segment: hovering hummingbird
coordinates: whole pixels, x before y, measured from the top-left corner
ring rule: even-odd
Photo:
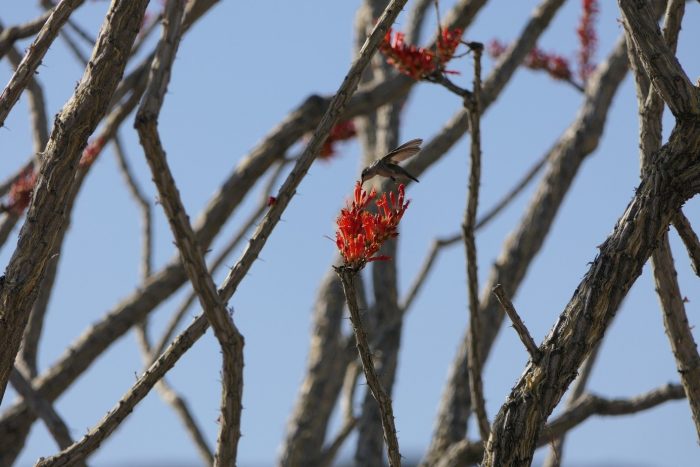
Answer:
[[[361,182],[363,183],[368,180],[377,175],[390,178],[394,181],[398,179],[410,179],[419,182],[419,180],[413,176],[397,163],[406,159],[416,154],[421,150],[420,146],[423,140],[419,138],[409,141],[392,150],[388,154],[374,162],[363,170],[361,174]]]

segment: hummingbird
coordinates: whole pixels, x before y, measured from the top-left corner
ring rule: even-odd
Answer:
[[[410,179],[419,182],[419,180],[412,175],[397,163],[406,159],[416,154],[421,150],[420,146],[423,140],[419,138],[409,141],[397,147],[381,158],[375,161],[370,165],[362,170],[361,177],[361,184],[377,175],[390,178],[393,182],[399,179]]]

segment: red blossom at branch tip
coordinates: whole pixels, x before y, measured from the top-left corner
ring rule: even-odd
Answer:
[[[592,62],[596,49],[598,40],[595,28],[595,24],[599,10],[598,0],[582,0],[582,14],[576,31],[580,42],[580,49],[578,52],[579,78],[585,84],[596,66]]]
[[[331,130],[320,151],[318,156],[320,159],[327,160],[336,154],[335,143],[342,141],[348,140],[356,136],[357,132],[353,120],[339,121]]]
[[[400,221],[410,202],[405,199],[405,188],[403,184],[398,185],[397,193],[389,192],[389,199],[384,192],[377,200],[377,192],[373,189],[369,194],[364,190],[360,182],[355,185],[354,198],[347,208],[343,208],[337,219],[336,244],[344,260],[345,266],[358,270],[362,268],[367,262],[391,259],[385,256],[376,256],[383,242],[398,235],[397,228]],[[373,200],[376,207],[375,213],[371,212],[368,207]]]
[[[379,48],[390,64],[400,72],[409,76],[416,80],[423,79],[437,72],[444,73],[457,73],[453,71],[445,70],[445,66],[453,57],[456,49],[460,43],[463,30],[456,28],[451,30],[447,29],[442,30],[437,42],[436,51],[405,43],[405,33],[397,32],[392,36],[392,29],[388,30],[384,39]]]
[[[31,200],[36,179],[36,172],[34,172],[32,168],[27,168],[11,186],[7,198],[7,202],[2,205],[3,210],[7,211],[17,216],[21,215],[28,206]]]
[[[571,81],[572,77],[572,72],[568,59],[560,55],[552,53],[545,52],[536,47],[525,57],[524,65],[533,70],[542,70],[549,74],[552,78],[560,80]],[[487,46],[487,53],[492,57],[497,58],[505,52],[506,46],[494,38]]]
[[[93,141],[89,142],[87,146],[83,151],[79,164],[79,168],[85,168],[89,167],[93,163],[104,147],[106,142],[104,138],[100,136]]]

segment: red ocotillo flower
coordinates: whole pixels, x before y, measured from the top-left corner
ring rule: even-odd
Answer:
[[[4,210],[18,216],[27,208],[31,200],[36,179],[36,172],[30,167],[22,173],[12,185],[8,194],[6,203],[2,206]]]
[[[331,130],[319,153],[319,158],[327,160],[331,158],[336,153],[335,146],[336,142],[347,140],[355,137],[357,133],[353,120],[339,121]]]
[[[571,81],[572,77],[572,73],[569,60],[562,56],[557,54],[545,52],[538,48],[534,48],[525,58],[524,65],[528,68],[535,70],[542,70],[549,74],[552,78],[560,80]],[[487,53],[495,59],[505,52],[506,46],[494,38],[487,46]]]
[[[105,139],[101,136],[90,142],[87,146],[83,151],[81,158],[79,162],[79,167],[86,168],[90,166],[95,160],[102,150],[105,144]]]
[[[437,72],[446,73],[455,73],[444,69],[445,64],[451,60],[461,40],[462,30],[458,28],[452,30],[446,29],[442,30],[437,42],[436,51],[405,43],[405,33],[397,32],[392,38],[392,29],[388,30],[384,40],[380,45],[379,49],[385,55],[387,62],[393,66],[399,71],[417,80],[423,79]]]
[[[583,83],[586,83],[595,66],[592,62],[596,49],[598,40],[595,28],[595,23],[599,10],[599,6],[597,0],[582,0],[582,13],[577,30],[580,46],[578,53],[579,77]]]
[[[347,208],[343,208],[337,219],[336,244],[344,260],[345,266],[360,270],[367,262],[390,259],[384,256],[375,256],[385,240],[398,236],[397,227],[410,202],[405,199],[405,188],[403,184],[399,184],[397,193],[389,192],[389,199],[385,192],[378,199],[375,189],[368,194],[359,182],[355,185],[354,198]],[[368,207],[373,200],[376,207],[375,213],[371,212]]]

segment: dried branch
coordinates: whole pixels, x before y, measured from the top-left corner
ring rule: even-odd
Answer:
[[[328,272],[321,281],[315,302],[312,320],[313,324],[313,333],[307,361],[307,369],[294,408],[290,417],[278,464],[291,467],[309,462],[320,457],[328,423],[339,393],[342,387],[343,375],[347,375],[347,365],[358,356],[352,345],[347,352],[343,344],[341,327],[345,300],[340,279],[330,267]],[[339,260],[337,256],[330,264],[338,264]],[[357,285],[361,284],[361,277],[357,277]],[[367,309],[361,302],[362,309]]]
[[[504,311],[510,318],[516,331],[531,357],[532,361],[536,363],[540,360],[541,354],[528,330],[519,316],[510,299],[506,296],[502,286],[497,284],[493,291]]]
[[[658,246],[652,255],[653,273],[657,291],[663,312],[664,325],[676,362],[678,372],[690,406],[697,433],[700,439],[700,356],[689,324],[684,302],[677,280],[677,275],[668,239],[668,234],[664,233]]]
[[[53,11],[47,11],[35,19],[19,25],[8,27],[0,32],[0,58],[2,58],[12,47],[17,40],[29,37],[38,33],[44,25],[47,20],[51,15]]]
[[[651,254],[653,275],[664,316],[664,325],[676,360],[682,383],[686,393],[698,434],[700,439],[700,357],[687,318],[684,302],[676,277],[676,271],[667,233],[663,232],[657,248]],[[662,120],[663,102],[655,86],[648,88],[646,99],[639,102],[640,122],[640,147],[642,172],[646,171],[653,159],[653,154],[659,150],[662,140],[661,124]],[[685,1],[671,0],[667,6],[663,35],[665,43],[671,53],[675,52],[678,34],[680,28],[685,6]],[[628,43],[633,43],[634,39],[630,28],[626,28]],[[634,72],[643,73],[638,67]],[[642,82],[644,78],[638,78],[636,82]],[[653,81],[654,76],[647,76]],[[638,96],[643,97],[639,91]]]
[[[114,154],[116,158],[118,166],[128,188],[130,194],[138,206],[141,214],[142,233],[141,262],[140,260],[141,276],[145,281],[151,274],[152,269],[153,243],[153,235],[151,206],[141,187],[139,185],[127,160],[121,139],[116,133],[113,140],[114,144]]]
[[[685,201],[700,191],[700,124],[679,119],[666,145],[656,153],[643,175],[634,197],[618,221],[613,232],[600,247],[600,252],[554,327],[540,347],[543,353],[541,363],[527,367],[494,421],[492,435],[486,448],[484,466],[497,464],[518,465],[531,462],[536,440],[530,434],[540,432],[545,419],[559,401],[579,366],[601,339],[619,305],[641,272],[643,265],[653,252],[675,213]]]
[[[76,460],[83,459],[96,450],[100,445],[120,424],[133,410],[137,405],[175,364],[178,360],[205,332],[208,327],[208,322],[204,316],[200,316],[180,335],[175,340],[162,356],[150,366],[107,415],[79,441],[57,455],[37,461],[36,467],[53,467],[73,465]]]
[[[235,326],[223,300],[218,294],[213,280],[207,269],[202,251],[197,241],[165,157],[157,128],[157,120],[169,82],[172,65],[181,39],[181,23],[184,7],[184,0],[171,0],[166,7],[162,38],[158,45],[148,85],[138,112],[135,125],[160,196],[160,202],[165,211],[183,261],[186,273],[199,298],[200,303],[219,343],[223,357],[221,411],[218,445],[214,466],[231,465],[236,463],[242,407],[243,374],[243,337]]]
[[[406,311],[410,308],[419,292],[424,284],[427,277],[433,266],[438,254],[444,247],[452,245],[462,239],[462,235],[458,234],[448,238],[434,239],[432,243],[429,251],[417,275],[409,289],[406,298],[402,301],[401,306],[402,310]]]
[[[116,307],[116,311],[107,315],[103,322],[91,327],[59,360],[40,377],[34,380],[33,384],[50,400],[54,400],[116,339],[145,317],[148,312],[186,281],[186,275],[176,259],[160,271],[142,289],[138,288],[134,294]],[[36,417],[28,409],[25,403],[20,400],[3,417],[0,426],[0,463],[5,462],[10,463],[17,455],[32,423]],[[103,135],[109,134],[118,127],[118,123],[134,108],[146,83],[151,56],[145,62],[145,66],[138,67],[118,86],[119,98],[114,95],[110,102],[110,107],[120,101],[126,93],[133,90],[129,99],[114,110],[106,120]],[[208,232],[217,231],[240,199],[234,194],[241,184],[234,183],[223,184],[229,188],[208,211],[217,213],[220,217],[208,218]],[[189,26],[213,4],[208,0],[195,0],[187,10],[184,23],[190,18]],[[85,170],[78,170],[78,185],[84,178]],[[71,200],[77,195],[77,188],[71,191]],[[66,203],[65,211],[70,211],[71,201]],[[275,151],[275,147],[267,145],[268,150]],[[194,10],[194,15],[188,16],[189,12]],[[221,211],[221,204],[227,206]]]
[[[633,2],[629,0],[618,0],[625,29],[631,40],[643,66],[653,85],[675,117],[698,115],[700,111],[700,92],[692,83],[685,73],[670,47],[661,38],[661,33],[648,3]]]
[[[357,425],[358,419],[353,412],[353,403],[358,380],[361,373],[361,367],[355,362],[351,362],[347,367],[342,389],[344,396],[342,399],[343,425],[330,444],[321,451],[319,467],[330,467],[342,446]]]
[[[39,32],[37,37],[29,48],[25,56],[8,83],[0,96],[0,127],[4,125],[6,118],[30,79],[34,74],[49,47],[53,42],[60,29],[65,23],[72,12],[82,4],[85,0],[64,0],[55,7]]]
[[[575,405],[577,401],[584,393],[601,347],[600,342],[590,354],[584,363],[575,381],[574,386],[570,392],[566,404],[566,410],[570,409]],[[543,464],[543,467],[558,467],[562,464],[563,450],[565,443],[565,434],[562,434],[561,436],[551,441],[549,453]]]
[[[405,299],[402,302],[401,308],[407,310],[410,308],[433,266],[438,254],[444,248],[455,244],[463,238],[461,233],[457,233],[450,236],[437,239],[434,239],[423,263],[419,271],[411,285]],[[509,191],[493,206],[488,210],[478,219],[474,228],[475,233],[485,226],[507,207],[528,185],[545,165],[551,152],[547,152],[534,164],[517,184]]]
[[[4,287],[0,291],[0,313],[3,325],[0,329],[0,339],[7,344],[0,348],[0,395],[3,395],[29,314],[46,271],[47,262],[55,253],[55,241],[68,213],[64,210],[65,200],[75,185],[75,174],[82,149],[86,144],[88,138],[105,112],[110,98],[124,69],[126,56],[121,50],[130,48],[135,36],[134,30],[145,10],[146,0],[113,4],[109,22],[103,27],[93,55],[93,66],[86,71],[76,90],[57,117],[51,137],[44,153],[43,165],[35,185],[34,194],[27,216],[30,221],[24,224],[21,239],[6,270]],[[58,5],[30,50],[16,76],[24,76],[23,80],[12,81],[9,92],[0,99],[5,99],[0,112],[2,121],[11,107],[10,100],[16,99],[28,79],[25,73],[33,73],[39,59],[55,34],[54,28],[60,26],[72,9],[82,2],[78,0],[66,0]]]
[[[681,238],[686,248],[691,261],[691,265],[696,275],[700,276],[700,242],[688,219],[680,209],[673,219],[673,225]]]
[[[121,140],[117,134],[114,138],[114,151],[118,165],[129,191],[139,208],[142,219],[142,238],[141,275],[144,281],[148,279],[151,274],[152,264],[152,218],[150,204],[138,183],[127,161]],[[156,386],[157,391],[162,399],[171,406],[184,425],[187,433],[191,437],[200,456],[207,465],[213,464],[214,457],[208,445],[185,400],[172,387],[164,377]],[[152,345],[148,336],[148,322],[145,320],[136,327],[136,333],[141,349],[142,357],[148,367],[151,363]]]
[[[479,338],[481,331],[479,315],[478,280],[477,267],[477,253],[474,235],[481,177],[481,148],[480,123],[482,110],[481,105],[481,58],[483,50],[483,45],[479,44],[471,49],[474,55],[474,75],[473,94],[465,97],[464,105],[469,108],[471,139],[470,154],[471,166],[469,178],[469,188],[462,229],[466,252],[470,327],[468,354],[469,382],[469,390],[481,437],[485,441],[488,437],[490,432],[483,391],[481,359],[479,355]]]
[[[486,358],[501,326],[504,315],[497,300],[490,291],[500,282],[508,296],[513,297],[524,277],[531,262],[541,248],[565,195],[585,158],[595,150],[600,139],[612,100],[627,70],[626,42],[621,38],[605,62],[601,63],[589,81],[586,97],[579,113],[569,127],[562,134],[549,152],[547,169],[523,216],[522,221],[508,237],[484,287],[480,310],[483,320],[482,349],[479,356]],[[431,446],[423,463],[431,464],[451,444],[462,440],[466,433],[466,423],[471,405],[468,388],[467,353],[468,340],[466,332],[452,365],[447,386],[443,394]]]
[[[60,33],[61,39],[65,42],[69,49],[80,66],[86,66],[88,63],[88,59],[78,45],[68,33],[64,29]]]
[[[212,274],[221,267],[232,251],[244,240],[246,235],[249,231],[258,221],[265,211],[269,206],[269,197],[272,193],[272,190],[283,170],[291,160],[287,159],[280,162],[275,170],[271,175],[265,187],[261,191],[261,196],[257,208],[253,211],[235,234],[231,238],[218,254],[212,262],[209,269]],[[177,328],[196,298],[196,294],[193,292],[187,296],[173,314],[166,327],[159,341],[153,348],[151,352],[151,361],[154,361],[165,349],[170,342]]]
[[[676,384],[668,384],[659,388],[628,399],[607,399],[591,394],[584,395],[578,398],[574,404],[544,427],[537,441],[537,446],[540,447],[550,443],[555,439],[562,436],[594,415],[621,416],[633,414],[648,410],[669,401],[684,399],[683,386]],[[484,453],[484,445],[463,440],[453,445],[437,463],[435,467],[456,467],[480,462]]]
[[[563,434],[593,415],[619,416],[632,414],[647,410],[671,400],[679,400],[685,397],[682,386],[677,384],[668,384],[659,388],[628,399],[607,399],[591,394],[580,397],[574,405],[549,423],[543,430],[538,443],[542,445]]]
[[[57,443],[60,448],[64,449],[73,443],[68,427],[49,402],[32,389],[30,382],[25,377],[19,369],[16,368],[11,371],[10,380],[13,387],[27,402],[35,413],[38,414]],[[83,463],[78,463],[75,465],[86,465]]]
[[[37,81],[34,76],[30,76],[27,82],[26,87],[28,94],[28,101],[32,126],[34,161],[35,165],[39,166],[39,159],[48,141],[48,123],[45,100],[43,90]],[[7,55],[14,68],[18,69],[22,60],[21,54],[13,47],[8,48]],[[0,24],[0,31],[2,27]]]
[[[30,377],[36,376],[37,372],[36,358],[43,321],[44,314],[50,298],[57,267],[57,261],[52,261],[47,269],[46,276],[42,283],[36,300],[29,317],[18,356],[18,360],[25,369]],[[34,170],[41,165],[41,156],[48,141],[48,122],[43,89],[32,75],[27,82],[28,99],[32,128],[34,156],[32,161],[24,166],[24,170]],[[13,47],[9,47],[6,54],[15,68],[19,67],[23,56]],[[8,216],[3,224],[3,231],[9,234],[15,223],[20,220],[18,216]],[[4,243],[7,238],[0,235],[0,244]]]
[[[367,337],[361,317],[356,297],[357,293],[354,286],[354,277],[357,272],[341,266],[334,269],[340,278],[345,295],[356,340],[356,344],[368,385],[379,407],[390,466],[396,467],[401,465],[401,458],[394,420],[391,398],[384,390],[375,369]]]

